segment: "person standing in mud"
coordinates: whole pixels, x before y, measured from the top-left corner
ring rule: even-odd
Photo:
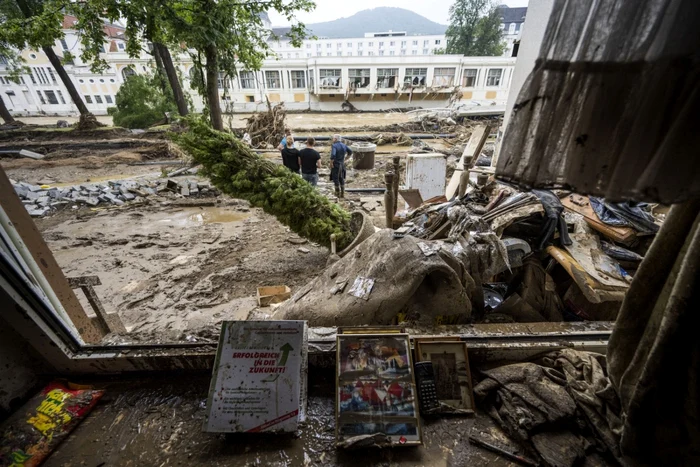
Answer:
[[[352,150],[341,141],[341,136],[338,134],[333,135],[330,158],[331,160],[331,178],[335,186],[335,194],[340,198],[344,198],[346,169],[345,168],[345,159],[346,155],[352,155]]]
[[[300,172],[299,151],[294,146],[294,138],[290,135],[286,137],[286,147],[282,149],[282,157],[284,166],[293,172],[299,174]]]
[[[312,137],[308,137],[305,148],[299,151],[299,160],[302,174],[302,178],[308,182],[313,186],[317,186],[318,180],[318,169],[321,163],[320,164],[321,155],[314,149],[315,139]]]
[[[291,137],[292,137],[291,129],[287,128],[285,128],[285,135],[282,139],[281,142],[278,146],[278,149],[281,153],[287,146],[287,139]]]

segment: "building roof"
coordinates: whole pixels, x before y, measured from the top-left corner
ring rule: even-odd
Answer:
[[[520,23],[524,22],[527,11],[527,7],[521,7],[511,8],[505,5],[501,5],[497,7],[500,11],[502,23]]]
[[[106,23],[105,23],[103,27],[104,32],[107,38],[115,39],[119,39],[126,40],[125,30],[122,26]],[[78,21],[76,17],[71,15],[64,15],[62,23],[62,29],[74,29]]]
[[[287,34],[291,31],[291,27],[276,27],[272,28],[272,33],[268,39],[269,40],[273,40],[277,38],[281,39],[287,36]]]

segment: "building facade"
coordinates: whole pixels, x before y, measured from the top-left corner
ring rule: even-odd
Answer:
[[[286,56],[302,52],[277,52],[277,58],[266,59],[260,71],[241,70],[236,76],[220,76],[219,83],[222,110],[229,112],[249,112],[266,109],[268,103],[285,103],[289,110],[340,111],[353,107],[362,111],[379,111],[397,108],[429,108],[459,106],[463,114],[495,114],[504,112],[515,62],[513,57],[465,57],[457,55],[434,55],[432,50],[444,45],[444,36],[408,36],[401,32],[371,33],[362,38],[305,41],[302,51],[309,45],[314,53],[321,44],[323,55]],[[127,56],[124,28],[118,25],[106,25],[103,57],[108,63],[108,69],[98,74],[92,73],[88,64],[81,61],[79,37],[71,27],[76,19],[67,15],[64,20],[65,38],[55,42],[54,50],[60,58],[73,57],[64,67],[91,112],[103,116],[114,103],[116,94],[123,83],[131,74],[149,74],[155,71],[154,59],[144,51],[138,59]],[[7,107],[14,115],[77,115],[77,110],[62,82],[42,51],[24,50],[22,54],[29,69],[17,83],[9,81],[5,64],[0,64],[0,91]],[[183,89],[190,93],[195,110],[204,108],[202,99],[191,87],[193,65],[188,54],[172,57],[183,79]],[[424,55],[423,47],[430,52]]]

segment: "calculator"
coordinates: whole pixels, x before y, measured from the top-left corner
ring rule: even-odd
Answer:
[[[420,405],[420,410],[423,415],[433,413],[440,407],[440,404],[437,397],[436,387],[432,362],[428,361],[424,361],[415,363],[415,373],[418,397]]]

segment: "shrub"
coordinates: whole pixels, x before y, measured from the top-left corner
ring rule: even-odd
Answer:
[[[152,76],[132,75],[126,79],[116,95],[116,107],[108,107],[108,114],[112,116],[114,125],[129,128],[146,128],[165,119],[165,112],[177,112],[177,107],[173,98],[171,90],[167,88],[168,93],[164,94],[156,79]]]

